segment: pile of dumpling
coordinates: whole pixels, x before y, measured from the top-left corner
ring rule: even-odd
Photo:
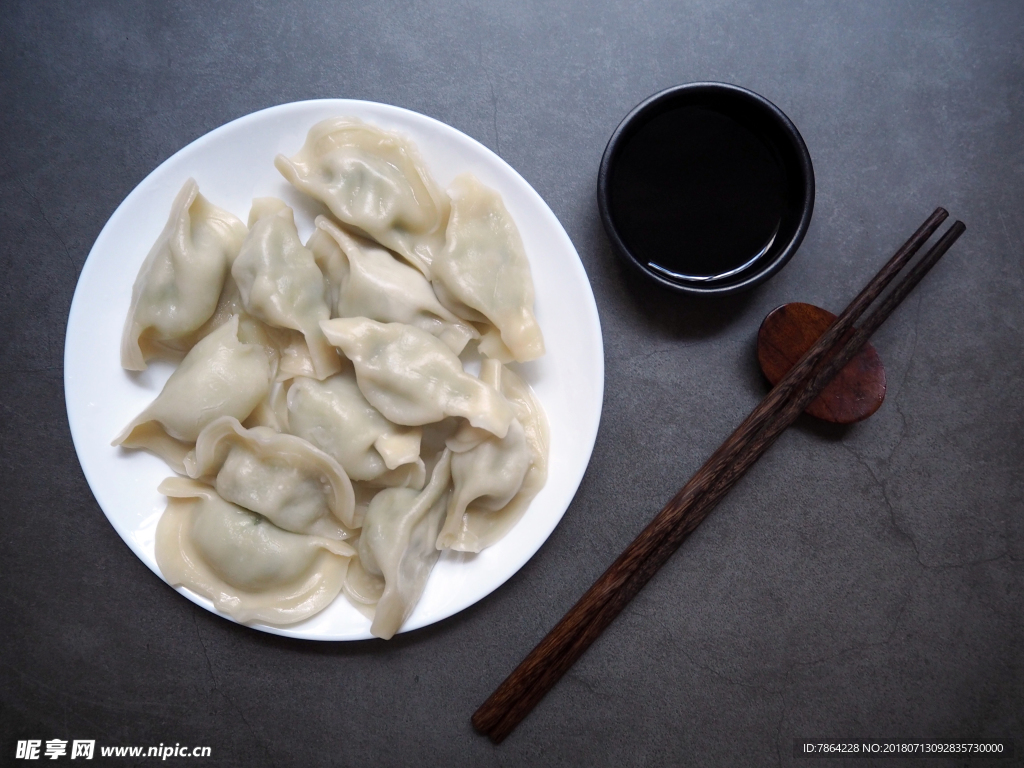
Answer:
[[[520,235],[499,194],[465,173],[443,195],[408,139],[351,118],[335,118],[314,125],[297,156],[276,158],[275,165],[294,187],[324,203],[336,219],[319,216],[309,242],[301,243],[291,208],[278,198],[256,198],[247,225],[205,199],[189,179],[173,203],[169,220],[137,276],[120,348],[123,368],[141,371],[153,357],[181,361],[156,399],[118,435],[112,444],[154,452],[178,472],[158,487],[170,499],[156,531],[156,560],[167,580],[202,595],[238,621],[285,625],[304,620],[328,606],[341,592],[372,621],[371,633],[389,639],[409,616],[442,549],[477,552],[498,540],[518,521],[547,478],[548,429],[544,412],[529,386],[505,365],[539,358],[545,346],[533,312],[534,289]],[[478,377],[466,372],[460,356],[472,341],[483,357]]]

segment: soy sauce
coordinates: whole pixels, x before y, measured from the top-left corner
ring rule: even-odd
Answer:
[[[701,280],[742,272],[744,267],[769,252],[790,207],[790,190],[784,166],[762,134],[727,114],[701,105],[682,105],[656,116],[637,130],[621,148],[610,183],[609,204],[622,240],[638,260],[673,280]]]

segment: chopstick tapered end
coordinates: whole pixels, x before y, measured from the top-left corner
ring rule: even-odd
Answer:
[[[480,735],[488,737],[495,744],[501,743],[511,730],[511,728],[501,728],[501,713],[495,713],[492,708],[490,710],[485,702],[472,716],[471,721],[474,728]]]

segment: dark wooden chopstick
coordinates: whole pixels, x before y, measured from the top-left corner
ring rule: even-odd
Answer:
[[[817,342],[659,514],[472,717],[475,728],[499,743],[546,693],[698,525],[733,484],[820,392],[965,229],[958,221],[900,282],[857,332],[851,332],[854,322],[878,297],[948,215],[941,207],[930,217],[861,292]]]

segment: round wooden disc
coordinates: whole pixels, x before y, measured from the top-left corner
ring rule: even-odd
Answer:
[[[833,314],[816,306],[804,303],[791,303],[779,307],[767,315],[759,330],[757,346],[758,358],[761,369],[771,384],[775,385],[817,340],[837,317]],[[820,419],[834,423],[847,424],[863,420],[875,412],[883,402],[886,389],[886,379],[883,365],[874,347],[868,342],[808,407],[805,412]]]

